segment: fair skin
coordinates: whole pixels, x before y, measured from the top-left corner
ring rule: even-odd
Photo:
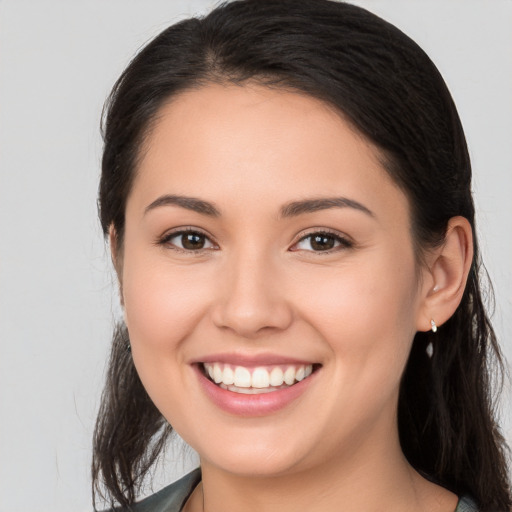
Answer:
[[[399,446],[396,416],[399,385],[415,332],[428,330],[433,317],[439,326],[450,317],[460,301],[471,260],[471,230],[465,218],[452,218],[444,245],[427,253],[421,266],[414,255],[408,200],[383,169],[377,150],[326,104],[301,94],[254,85],[237,86],[212,85],[182,93],[163,107],[149,137],[126,207],[126,225],[121,255],[112,254],[120,276],[123,303],[136,368],[153,402],[181,436],[200,454],[203,479],[184,507],[187,512],[216,512],[238,510],[265,512],[318,511],[349,511],[416,510],[453,512],[458,497],[422,478],[406,461]],[[269,371],[276,366],[312,366],[314,372],[298,384],[260,396],[220,389],[205,376],[204,362],[262,368]],[[259,398],[284,396],[268,407]],[[117,236],[111,231],[112,248]]]

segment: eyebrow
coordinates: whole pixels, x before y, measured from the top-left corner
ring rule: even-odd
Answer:
[[[177,195],[163,195],[155,200],[145,208],[145,214],[156,208],[164,206],[178,206],[205,215],[215,217],[220,216],[220,212],[212,203],[192,197]]]
[[[280,217],[287,218],[332,208],[352,208],[360,211],[374,218],[374,213],[362,204],[354,200],[343,197],[332,197],[330,198],[314,198],[290,202],[283,206],[280,211]],[[145,208],[145,214],[153,209],[164,206],[178,206],[205,215],[213,217],[220,217],[220,212],[214,204],[210,202],[196,198],[187,196],[166,194],[158,198]]]
[[[351,199],[343,197],[332,197],[330,198],[315,198],[291,202],[282,207],[280,214],[283,218],[296,216],[307,213],[311,213],[322,210],[334,208],[352,208],[360,211],[374,218],[374,213],[361,203]]]

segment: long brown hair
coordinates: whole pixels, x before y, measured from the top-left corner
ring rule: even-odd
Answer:
[[[139,53],[117,81],[105,108],[103,131],[104,147],[98,209],[105,236],[113,225],[118,236],[118,250],[122,250],[126,202],[137,168],[137,158],[153,121],[164,101],[180,92],[210,82],[242,84],[250,79],[272,87],[285,87],[301,91],[332,105],[381,150],[388,173],[407,195],[412,208],[413,233],[418,252],[443,240],[449,218],[460,215],[466,217],[473,227],[475,254],[463,300],[454,315],[437,333],[417,333],[401,384],[398,411],[399,434],[404,453],[416,470],[455,493],[473,495],[482,512],[511,510],[512,502],[506,466],[506,446],[497,426],[491,380],[503,372],[500,352],[482,300],[482,269],[474,225],[474,206],[471,193],[471,167],[463,129],[449,91],[432,61],[414,42],[395,27],[363,9],[348,4],[326,0],[240,0],[220,5],[204,18],[190,18],[166,29]],[[140,483],[160,453],[172,429],[152,403],[140,381],[132,361],[126,329],[121,325],[115,332],[107,378],[94,437],[93,493],[105,491],[111,502],[129,505],[135,501]],[[433,343],[434,357],[427,357],[426,346]]]

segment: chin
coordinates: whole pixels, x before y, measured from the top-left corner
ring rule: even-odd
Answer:
[[[256,442],[252,439],[242,439],[232,436],[230,441],[226,443],[218,441],[210,446],[193,446],[200,455],[201,464],[215,467],[223,471],[243,477],[273,477],[293,473],[305,469],[307,464],[308,452],[315,453],[314,445],[309,448],[305,446],[303,440],[293,442],[289,439],[285,442],[280,435],[272,439],[260,434]]]

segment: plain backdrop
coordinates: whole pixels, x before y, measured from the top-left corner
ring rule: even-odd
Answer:
[[[137,50],[154,35],[183,16],[203,12],[212,5],[213,1],[109,0],[59,1],[55,0],[0,0],[0,512],[62,512],[91,510],[89,469],[92,431],[100,394],[113,321],[120,311],[111,268],[96,216],[96,197],[101,149],[99,126],[102,105],[114,81]],[[396,24],[417,41],[436,62],[452,91],[466,131],[474,167],[478,226],[488,271],[494,283],[496,298],[495,325],[508,358],[512,360],[512,2],[508,0],[361,0],[357,2]],[[164,469],[157,472],[155,487],[171,481],[197,463],[178,446],[169,451]],[[512,442],[510,395],[504,395],[504,433]]]

